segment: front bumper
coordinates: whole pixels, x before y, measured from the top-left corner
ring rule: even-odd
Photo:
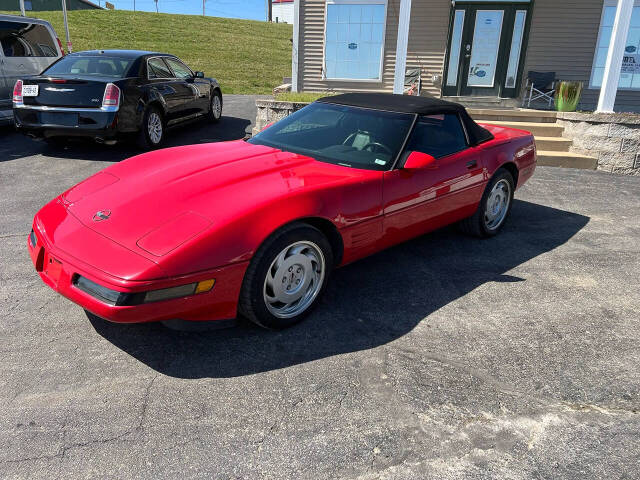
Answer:
[[[13,109],[16,128],[21,132],[37,138],[60,137],[86,137],[103,140],[114,140],[118,133],[118,112],[103,111],[98,109],[54,109],[41,110],[26,106]]]
[[[243,277],[249,262],[239,263],[191,275],[175,278],[165,278],[148,281],[137,281],[125,280],[105,273],[54,247],[35,221],[33,233],[28,236],[27,241],[29,252],[36,269],[44,283],[68,299],[97,316],[106,320],[119,323],[135,323],[170,320],[206,321],[231,319],[237,316],[237,304]],[[137,293],[180,285],[215,278],[215,285],[211,291],[186,297],[135,305],[120,306],[112,305],[78,288],[74,283],[77,276],[82,276],[107,288],[126,293]]]

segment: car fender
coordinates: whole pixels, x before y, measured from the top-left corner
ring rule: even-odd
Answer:
[[[303,221],[310,218],[319,218],[330,222],[340,231],[335,218],[340,216],[335,214],[337,205],[333,206],[327,205],[318,195],[302,194],[294,198],[278,199],[226,220],[212,219],[212,226],[206,231],[159,260],[158,265],[171,276],[180,275],[224,266],[242,262],[249,262],[260,246],[272,235],[286,225],[296,221]]]
[[[142,120],[142,116],[147,108],[150,104],[154,103],[159,105],[161,109],[163,114],[166,115],[168,110],[168,107],[164,98],[160,92],[156,88],[152,87],[148,89],[145,95],[141,96],[138,105],[137,113],[138,113],[140,120]]]

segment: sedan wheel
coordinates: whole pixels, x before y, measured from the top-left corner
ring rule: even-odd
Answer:
[[[163,131],[162,121],[158,113],[154,111],[148,117],[147,128],[150,139],[152,143],[156,145],[160,143],[162,139]]]
[[[158,148],[162,143],[164,139],[164,122],[161,111],[155,106],[151,105],[145,112],[143,117],[141,126],[138,137],[138,146],[143,149],[146,150]]]
[[[332,248],[324,234],[312,226],[301,223],[295,223],[281,229],[264,242],[254,256],[245,274],[239,302],[239,312],[247,318],[265,328],[280,329],[294,325],[310,313],[317,304],[327,281],[333,262]]]
[[[220,94],[216,90],[212,95],[210,109],[208,117],[210,122],[216,123],[220,120],[222,113],[222,98]]]

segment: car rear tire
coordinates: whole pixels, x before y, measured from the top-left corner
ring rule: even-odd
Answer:
[[[315,308],[326,286],[333,263],[332,249],[327,239],[318,229],[303,223],[295,223],[282,229],[265,241],[255,254],[245,274],[239,302],[239,311],[241,315],[262,327],[276,330],[289,327],[301,321]]]
[[[471,217],[463,220],[459,223],[460,228],[464,233],[478,237],[483,238],[494,236],[500,232],[506,222],[510,212],[513,201],[514,189],[514,179],[510,172],[501,168],[495,174],[487,185],[477,210]]]
[[[166,127],[163,115],[159,108],[155,106],[149,106],[146,110],[143,116],[143,119],[137,142],[138,146],[142,149],[147,150],[155,149],[160,147],[164,139]]]
[[[218,123],[222,115],[222,97],[219,91],[215,90],[212,94],[211,99],[209,112],[208,117],[209,122],[214,123]]]

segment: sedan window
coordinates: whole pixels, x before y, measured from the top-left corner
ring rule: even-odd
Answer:
[[[124,58],[100,56],[81,56],[69,55],[62,58],[47,69],[42,73],[49,75],[71,75],[75,74],[82,75],[91,75],[107,77],[122,78],[126,77],[134,60]]]
[[[440,114],[420,117],[413,131],[406,148],[407,151],[416,151],[429,154],[436,158],[438,158],[458,152],[467,148],[467,143],[464,131],[457,114]]]
[[[175,73],[175,77],[184,79],[193,77],[193,74],[190,69],[183,64],[183,63],[171,58],[165,58],[166,61],[171,69]]]
[[[173,78],[173,74],[167,66],[162,58],[153,58],[148,60],[148,78]]]

